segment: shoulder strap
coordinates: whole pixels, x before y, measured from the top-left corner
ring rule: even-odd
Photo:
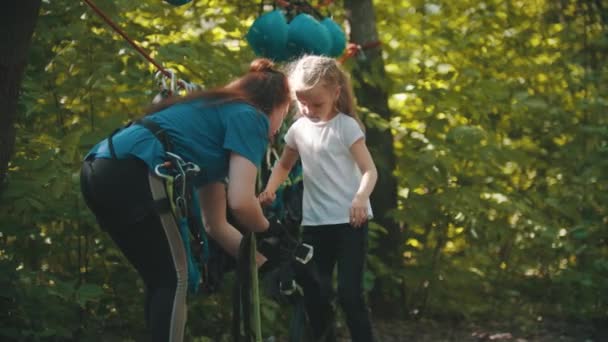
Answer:
[[[157,123],[149,119],[144,117],[135,121],[128,122],[124,127],[119,128],[112,132],[108,138],[108,145],[111,155],[113,159],[117,159],[113,143],[113,139],[114,135],[123,129],[127,128],[134,124],[141,125],[147,129],[160,141],[164,148],[165,152],[173,152],[173,146],[169,137],[165,130]]]
[[[149,130],[161,143],[166,152],[173,152],[173,145],[165,129],[164,129],[157,123],[149,119],[144,117],[134,122],[134,123],[142,126]]]

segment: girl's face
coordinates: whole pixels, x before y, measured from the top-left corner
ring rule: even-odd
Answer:
[[[272,139],[276,134],[280,128],[284,119],[288,112],[290,103],[289,102],[285,104],[277,107],[270,113],[269,119],[270,123],[269,128],[269,139]]]
[[[340,87],[329,85],[324,82],[320,82],[311,89],[300,91],[296,91],[296,97],[301,114],[313,121],[328,121],[336,115],[338,111],[336,108],[336,102],[340,93]]]

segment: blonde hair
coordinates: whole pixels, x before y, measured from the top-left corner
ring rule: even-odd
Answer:
[[[341,67],[335,59],[329,57],[313,55],[305,55],[288,65],[288,71],[290,84],[292,91],[305,91],[314,87],[322,81],[331,86],[336,86],[340,88],[339,95],[335,105],[338,111],[354,118],[364,131],[364,125],[358,117],[356,111],[355,99],[349,76]]]

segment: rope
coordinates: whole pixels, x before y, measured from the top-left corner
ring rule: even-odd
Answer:
[[[256,244],[256,237],[254,233],[250,233],[251,237],[249,243],[250,244],[249,251],[249,267],[252,296],[252,313],[251,322],[255,339],[256,342],[262,342],[261,318],[260,305],[260,297],[258,273],[256,258],[257,251]]]
[[[314,7],[305,1],[295,1],[291,2],[286,0],[275,0],[275,2],[278,6],[282,7],[287,10],[292,8],[299,12],[303,12],[314,15],[318,19],[322,19],[325,17]]]
[[[358,54],[364,50],[370,49],[381,46],[383,44],[379,41],[373,41],[365,44],[361,45],[354,43],[348,43],[345,54],[339,58],[338,62],[342,64],[348,59]]]
[[[254,233],[248,233],[243,235],[239,248],[237,259],[235,283],[233,289],[233,296],[232,333],[234,342],[240,342],[244,340],[246,342],[262,342],[259,283],[258,282],[256,260],[256,239]]]
[[[294,1],[284,0],[275,0],[275,4],[287,10],[294,9],[297,11],[311,14],[319,19],[326,18],[318,10],[306,1],[292,0]],[[362,45],[354,43],[349,43],[346,48],[346,52],[337,61],[342,64],[348,59],[360,53],[364,50],[371,49],[379,46],[383,43],[379,41],[373,41]],[[333,0],[323,0],[317,7],[328,6],[332,4]]]
[[[174,75],[170,72],[164,68],[156,61],[141,47],[134,41],[116,24],[99,8],[90,0],[83,0],[87,5],[121,36],[138,52],[149,62],[155,66],[164,76],[171,79]],[[177,84],[184,89],[188,90],[191,86],[186,82],[182,80],[178,80]]]
[[[280,6],[285,8],[286,7],[295,6],[293,7],[308,8],[314,8],[313,6],[309,4],[305,1],[294,1],[294,4],[291,4],[291,2],[287,0],[275,0],[276,4]],[[333,3],[333,0],[324,0],[315,7],[319,7],[328,6]],[[305,4],[303,5],[298,5],[298,3]]]

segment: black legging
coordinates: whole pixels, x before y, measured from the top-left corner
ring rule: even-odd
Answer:
[[[338,301],[344,312],[352,341],[369,342],[373,341],[372,329],[368,311],[363,294],[363,276],[367,246],[368,229],[367,224],[359,228],[355,228],[348,224],[337,224],[335,225],[313,226],[303,226],[302,241],[314,246],[314,260],[320,277],[321,287],[304,288],[306,308],[314,336],[315,341],[323,341],[332,342],[336,340],[334,325],[334,314],[331,302],[333,297],[332,288],[332,276],[335,265],[337,264],[338,286]]]
[[[175,224],[163,224],[155,209],[150,188],[148,168],[143,161],[136,159],[97,159],[84,162],[81,171],[81,188],[85,201],[96,217],[102,229],[108,233],[143,279],[146,287],[145,310],[145,318],[152,341],[182,341],[186,318],[186,309],[185,302],[187,279],[187,270],[184,248]]]

